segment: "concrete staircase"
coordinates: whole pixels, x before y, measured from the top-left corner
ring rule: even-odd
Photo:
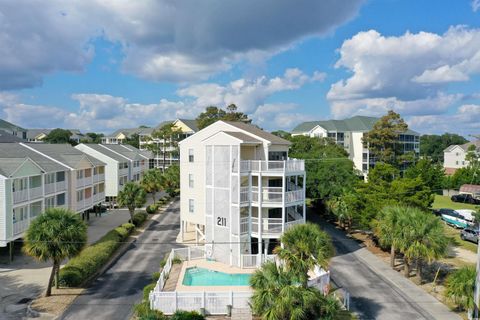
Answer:
[[[250,309],[248,308],[234,308],[232,309],[231,320],[252,320],[252,314]]]

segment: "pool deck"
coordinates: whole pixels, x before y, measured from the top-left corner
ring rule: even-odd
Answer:
[[[204,259],[198,259],[200,260],[183,261],[177,280],[176,291],[200,291],[251,291],[251,288],[248,286],[186,286],[182,284],[185,274],[187,268],[194,267],[198,267],[221,272],[233,274],[252,274],[256,269],[243,269],[236,267],[226,265],[222,263],[211,261],[207,261]]]

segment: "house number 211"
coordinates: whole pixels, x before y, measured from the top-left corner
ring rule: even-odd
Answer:
[[[226,227],[227,225],[227,218],[223,217],[217,217],[217,224],[218,226],[222,226]]]

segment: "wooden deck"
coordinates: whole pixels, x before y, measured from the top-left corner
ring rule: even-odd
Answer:
[[[173,264],[168,278],[165,284],[163,291],[167,291],[172,292],[176,290],[177,283],[182,269],[182,264]]]

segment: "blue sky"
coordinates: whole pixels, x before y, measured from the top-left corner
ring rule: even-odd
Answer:
[[[153,126],[164,120],[178,118],[193,118],[208,105],[224,106],[233,103],[253,118],[254,122],[267,129],[290,129],[302,121],[365,115],[380,116],[391,108],[400,113],[412,128],[424,133],[456,132],[464,135],[480,133],[480,31],[480,1],[461,0],[457,1],[343,0],[303,0],[295,2],[286,0],[242,1],[206,0],[202,2],[186,0],[172,3],[161,0],[136,1],[94,0],[64,2],[57,0],[42,3],[31,0],[13,1],[0,2],[0,13],[6,18],[0,21],[0,54],[5,58],[0,61],[0,117],[27,128],[52,127],[78,128],[84,131],[110,132],[122,127],[134,127],[143,124]]]

